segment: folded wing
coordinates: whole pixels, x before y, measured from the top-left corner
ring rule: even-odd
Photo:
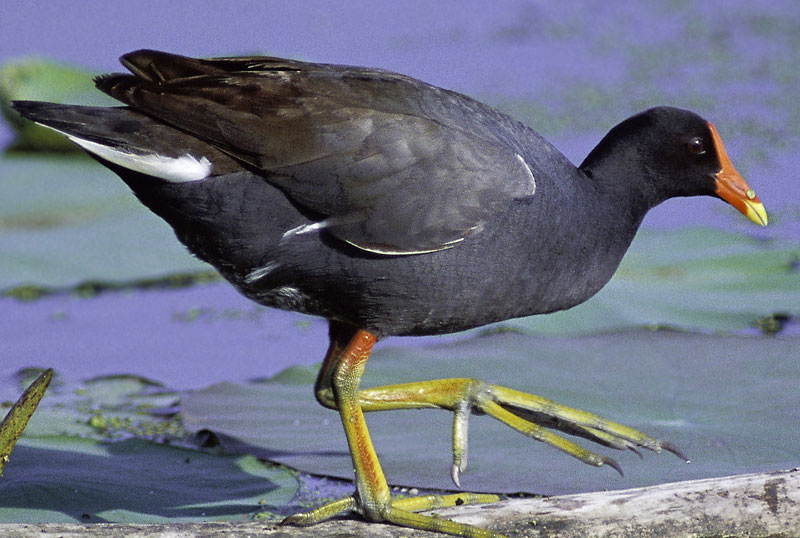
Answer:
[[[200,60],[153,51],[139,51],[124,56],[121,61],[133,74],[106,75],[96,81],[99,88],[132,108],[190,134],[215,147],[264,177],[316,217],[316,224],[291,231],[300,234],[322,229],[362,249],[387,254],[421,253],[448,248],[482,229],[484,222],[514,199],[534,194],[534,177],[524,160],[499,133],[494,133],[479,116],[489,111],[468,98],[404,76],[380,70],[309,63],[265,57]],[[452,118],[474,118],[454,126]]]

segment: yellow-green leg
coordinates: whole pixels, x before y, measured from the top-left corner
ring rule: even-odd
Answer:
[[[376,339],[375,335],[363,330],[348,329],[343,326],[332,324],[331,345],[320,376],[329,377],[335,405],[340,414],[348,442],[355,472],[356,496],[339,500],[309,512],[292,516],[284,520],[283,524],[310,525],[353,509],[372,522],[387,522],[407,527],[444,533],[469,538],[502,538],[499,534],[472,526],[432,516],[419,514],[414,511],[444,506],[497,501],[498,497],[493,495],[458,494],[443,496],[432,496],[392,499],[381,467],[370,438],[359,400],[359,386],[365,365]],[[348,338],[350,343],[343,344]]]

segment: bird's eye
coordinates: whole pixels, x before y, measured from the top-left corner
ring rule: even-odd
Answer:
[[[701,155],[705,153],[705,147],[703,139],[699,137],[694,137],[687,144],[689,152],[695,155]]]

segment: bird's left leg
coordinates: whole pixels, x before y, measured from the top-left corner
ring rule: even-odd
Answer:
[[[346,511],[356,511],[371,521],[392,523],[407,527],[446,533],[467,538],[502,538],[499,534],[469,525],[415,512],[437,507],[497,501],[498,497],[494,495],[462,494],[391,499],[388,486],[370,438],[359,400],[359,387],[364,368],[376,338],[374,334],[342,325],[331,323],[331,345],[320,375],[328,378],[332,389],[335,408],[339,411],[349,446],[355,473],[356,495],[339,500],[306,513],[290,516],[283,523],[305,526],[311,525]]]

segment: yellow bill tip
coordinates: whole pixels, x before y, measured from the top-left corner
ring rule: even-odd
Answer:
[[[765,209],[762,203],[749,200],[745,201],[746,209],[745,216],[754,223],[763,226],[767,226],[768,222],[768,217]]]

